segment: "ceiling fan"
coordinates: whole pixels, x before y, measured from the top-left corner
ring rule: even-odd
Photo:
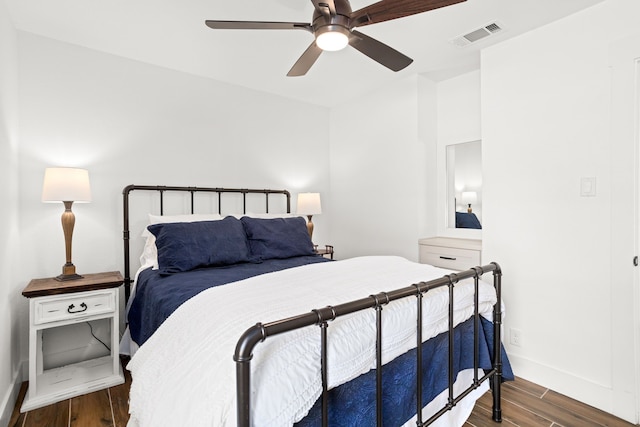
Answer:
[[[314,6],[314,11],[311,23],[285,22],[237,21],[205,20],[207,27],[215,29],[297,29],[311,32],[315,39],[292,67],[286,76],[302,76],[306,74],[319,57],[323,50],[334,51],[350,45],[365,55],[393,71],[399,71],[411,64],[413,60],[389,46],[356,30],[354,28],[404,17],[463,2],[467,0],[382,0],[353,12],[349,0],[311,0]]]

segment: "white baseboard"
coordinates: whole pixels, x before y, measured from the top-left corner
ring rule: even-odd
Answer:
[[[614,404],[614,392],[611,386],[600,384],[550,366],[545,365],[517,355],[510,354],[509,359],[515,375],[584,403],[624,419],[632,424],[636,424],[634,411],[627,411],[623,413],[616,413],[616,408]],[[630,402],[629,408],[633,409],[633,402]]]
[[[20,389],[24,379],[24,373],[27,365],[27,361],[23,361],[20,368],[14,374],[14,376],[9,386],[5,391],[2,401],[0,401],[0,427],[8,427],[11,416],[17,400]]]

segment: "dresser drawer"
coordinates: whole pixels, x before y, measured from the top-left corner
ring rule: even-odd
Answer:
[[[424,245],[420,245],[419,251],[420,262],[436,266],[453,270],[465,270],[481,264],[481,260],[480,251],[475,250],[455,248]]]
[[[66,296],[64,295],[45,297],[34,299],[34,324],[39,324],[86,317],[92,315],[114,312],[116,307],[115,292],[112,288],[108,290],[77,293]]]

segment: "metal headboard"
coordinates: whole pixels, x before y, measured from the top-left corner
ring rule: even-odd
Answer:
[[[130,243],[129,214],[130,209],[129,204],[129,195],[132,191],[137,190],[159,192],[160,196],[160,214],[164,215],[164,196],[165,192],[182,192],[190,193],[190,197],[191,205],[190,209],[192,214],[194,213],[194,199],[195,193],[216,193],[218,197],[218,213],[222,214],[222,194],[227,193],[231,193],[242,194],[242,213],[246,213],[247,199],[247,194],[262,194],[265,198],[265,213],[269,213],[269,196],[275,194],[279,194],[286,197],[286,212],[291,213],[291,196],[288,190],[254,189],[244,189],[222,188],[169,186],[128,185],[123,190],[123,212],[124,216],[123,229],[124,257],[124,273],[125,301],[129,299],[132,280],[130,276]]]

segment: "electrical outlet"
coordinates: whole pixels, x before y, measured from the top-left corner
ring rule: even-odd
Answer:
[[[515,346],[521,347],[522,345],[522,331],[518,329],[512,328],[510,330],[510,343]]]

